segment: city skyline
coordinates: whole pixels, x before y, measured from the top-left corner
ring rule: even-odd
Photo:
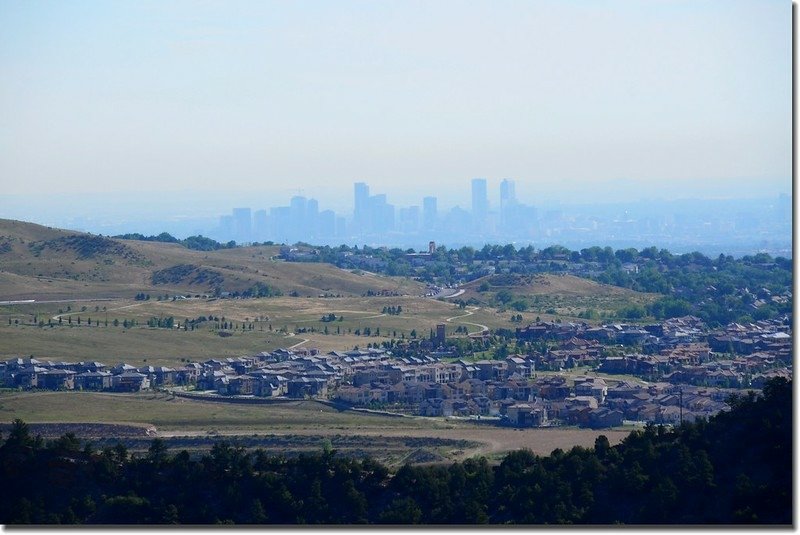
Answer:
[[[638,243],[653,239],[681,246],[770,248],[791,238],[786,199],[792,194],[791,121],[791,3],[738,1],[560,3],[545,0],[468,3],[446,0],[435,3],[349,0],[332,5],[311,0],[292,3],[240,0],[222,4],[179,1],[169,3],[141,2],[3,3],[0,7],[0,69],[6,82],[0,90],[0,216],[106,234],[125,232],[265,236],[277,221],[282,242],[334,233],[331,239],[354,240],[366,236],[353,230],[353,214],[374,243],[424,244],[444,228],[460,230],[440,236],[450,243],[514,240],[536,243]],[[364,187],[355,208],[354,182]]]
[[[369,183],[355,182],[352,189],[352,211],[337,212],[320,205],[317,199],[296,195],[291,198],[288,206],[280,206],[257,210],[250,216],[250,208],[239,207],[219,217],[219,225],[206,229],[210,236],[221,241],[234,241],[238,243],[269,242],[292,244],[301,242],[319,245],[364,244],[364,245],[423,249],[428,240],[455,246],[515,243],[519,245],[583,247],[597,244],[641,248],[654,245],[684,252],[696,250],[714,255],[721,253],[740,255],[759,250],[787,254],[791,251],[791,200],[785,195],[770,199],[727,201],[688,200],[671,203],[651,202],[647,203],[546,207],[538,207],[521,202],[516,196],[514,179],[506,178],[489,182],[486,178],[471,179],[471,209],[464,209],[457,205],[440,211],[437,196],[428,195],[421,198],[421,203],[409,206],[394,205],[387,194],[371,190]],[[261,225],[256,224],[256,214],[262,214]],[[247,232],[236,232],[247,227]]]
[[[220,215],[217,233],[222,239],[246,242],[272,240],[292,242],[322,239],[358,237],[387,238],[391,233],[410,234],[440,231],[448,224],[469,234],[484,236],[497,235],[497,231],[518,235],[526,229],[524,215],[533,223],[536,213],[535,209],[519,202],[515,195],[515,181],[505,177],[499,184],[498,201],[494,204],[489,200],[487,178],[472,178],[471,211],[466,212],[458,204],[439,214],[438,197],[431,195],[422,197],[420,204],[401,206],[390,203],[386,193],[370,194],[369,183],[354,182],[352,210],[339,213],[329,208],[321,212],[316,198],[297,195],[291,196],[288,206],[274,206],[253,211],[248,207],[233,208],[231,214]],[[466,214],[470,222],[462,219],[453,223],[447,219]]]
[[[137,194],[174,199],[229,198],[231,188],[269,197],[291,196],[293,188],[338,206],[348,201],[342,191],[363,180],[404,206],[419,203],[415,192],[434,182],[449,194],[438,201],[470,209],[465,177],[515,176],[518,197],[561,202],[626,202],[638,199],[735,198],[791,194],[791,3],[748,1],[558,3],[545,1],[495,3],[341,2],[334,6],[316,2],[147,3],[139,2],[3,3],[0,7],[0,67],[6,81],[0,94],[0,174],[7,199],[24,199],[36,220],[46,195],[98,198],[97,204],[114,202],[119,213],[129,212]]]

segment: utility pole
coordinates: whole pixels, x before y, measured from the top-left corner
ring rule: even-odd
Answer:
[[[683,390],[681,386],[679,389],[679,401],[680,413],[679,411],[680,417],[680,424],[682,427],[683,421]]]

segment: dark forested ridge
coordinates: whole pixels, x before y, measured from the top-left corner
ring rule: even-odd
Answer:
[[[186,451],[168,455],[164,441],[154,440],[147,455],[132,458],[123,446],[96,451],[69,434],[49,443],[30,435],[27,425],[17,419],[0,447],[0,520],[4,524],[358,524],[470,524],[493,523],[534,524],[792,524],[792,394],[791,383],[777,378],[766,385],[762,395],[750,394],[732,401],[732,411],[674,429],[652,426],[632,434],[613,448],[602,435],[591,449],[578,447],[541,457],[525,450],[509,454],[496,467],[481,458],[448,465],[404,466],[393,475],[375,460],[343,458],[328,450],[291,457],[270,456],[259,450],[248,451],[230,442],[219,442],[210,453],[194,459]]]

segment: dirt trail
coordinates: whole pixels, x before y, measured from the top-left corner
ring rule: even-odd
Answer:
[[[105,313],[124,309],[129,308],[140,306],[147,302],[139,302],[141,303],[136,303],[108,309],[102,312]],[[57,320],[61,317],[71,315],[77,312],[74,311],[63,313],[52,316],[52,320]],[[72,300],[68,302],[73,302]],[[74,301],[79,301],[78,299]]]
[[[300,346],[310,341],[308,340],[310,339],[302,339],[301,341],[287,348],[289,350],[291,350]]]
[[[467,317],[473,315],[475,311],[480,309],[480,307],[472,306],[474,307],[468,307],[472,310],[466,310],[464,315],[456,316],[445,319],[446,322],[451,322],[452,320]],[[459,321],[458,323],[475,326],[480,328],[482,330],[473,332],[467,334],[477,334],[484,331],[489,330],[488,326],[471,322]]]
[[[602,430],[550,428],[528,429],[519,429],[490,426],[485,427],[428,429],[411,428],[407,429],[350,429],[345,432],[352,437],[359,436],[375,438],[387,437],[435,438],[442,439],[465,440],[480,443],[478,447],[468,449],[459,455],[459,460],[478,455],[490,456],[525,448],[529,449],[540,455],[547,455],[557,448],[567,450],[575,446],[593,447],[596,437],[604,434],[612,445],[619,443],[630,432],[621,430]],[[291,429],[283,430],[247,431],[248,436],[255,434],[270,436],[300,435],[329,436],[343,434],[342,429]],[[158,430],[158,436],[164,438],[210,436],[209,431],[168,431]],[[235,430],[215,430],[213,434],[219,436],[235,436],[243,433]]]

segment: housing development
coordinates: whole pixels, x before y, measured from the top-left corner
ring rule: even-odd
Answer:
[[[550,342],[545,351],[510,354],[503,359],[469,360],[455,357],[455,347],[449,346],[443,324],[430,339],[406,341],[393,347],[321,352],[312,348],[281,349],[233,358],[211,359],[178,367],[152,366],[137,367],[122,363],[40,361],[34,358],[16,358],[0,363],[0,378],[6,387],[23,389],[136,391],[165,388],[176,395],[209,400],[254,403],[283,398],[318,399],[362,409],[421,416],[469,417],[501,425],[528,427],[575,425],[598,428],[621,426],[625,421],[673,424],[710,417],[729,408],[725,400],[742,389],[761,388],[772,377],[792,378],[791,326],[787,318],[744,324],[733,323],[722,329],[708,329],[698,317],[688,316],[645,325],[617,324],[594,326],[585,323],[537,322],[516,329],[516,338],[523,342]],[[478,332],[472,338],[488,336],[489,332]],[[631,352],[629,348],[643,348],[646,352]]]

